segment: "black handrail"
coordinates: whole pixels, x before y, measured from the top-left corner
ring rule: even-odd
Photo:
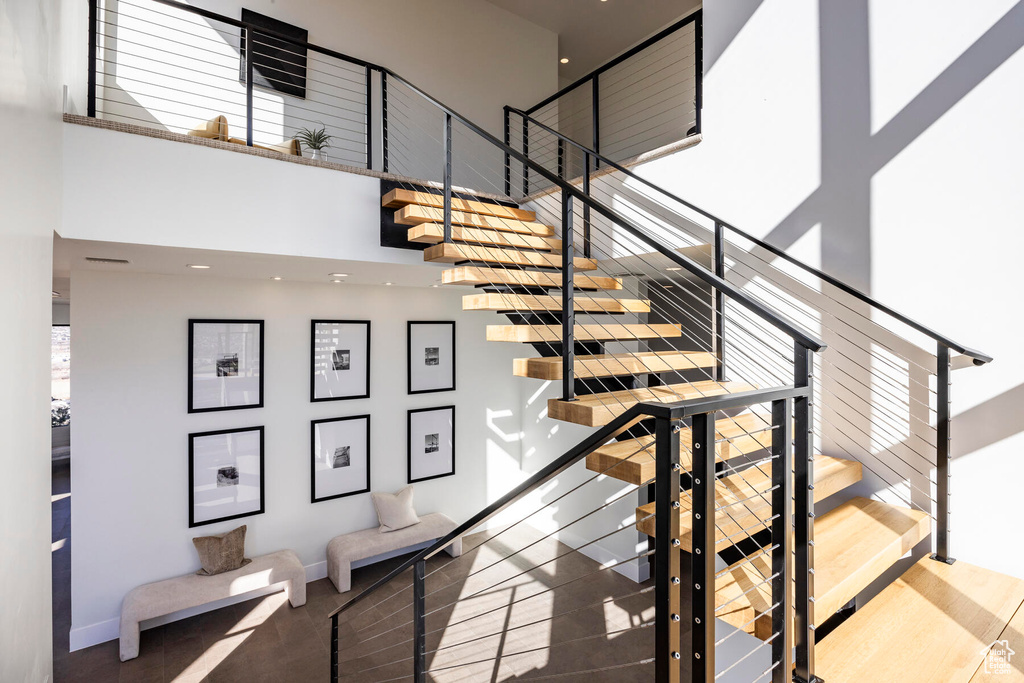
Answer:
[[[812,351],[821,351],[826,347],[825,343],[795,323],[775,312],[689,258],[663,244],[608,207],[595,200],[567,181],[559,178],[534,160],[506,145],[494,136],[404,78],[391,69],[301,41],[210,11],[184,4],[175,0],[154,0],[159,3],[214,20],[247,29],[261,32],[283,41],[381,72],[385,80],[390,77],[401,83],[449,116],[503,152],[507,157],[515,159],[567,193],[579,199],[583,206],[595,211],[622,228],[704,282],[731,297],[753,313]]]
[[[528,113],[514,107],[506,106],[507,111],[514,113],[586,154],[597,157],[604,163],[615,170],[625,174],[684,206],[719,224],[773,254],[812,274],[849,295],[887,314],[923,334],[961,354],[971,357],[978,366],[993,361],[991,356],[958,343],[943,335],[877,301],[849,285],[791,256],[784,251],[767,243],[732,225],[722,219],[666,190],[595,151],[536,120]]]
[[[527,110],[531,114],[541,108],[614,67],[672,34],[689,24],[698,22],[702,16],[702,10],[698,9],[695,11],[625,52],[598,67]]]

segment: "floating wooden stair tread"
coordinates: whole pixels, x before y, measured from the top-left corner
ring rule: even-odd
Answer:
[[[771,510],[771,463],[765,463],[716,480],[716,505],[723,508],[716,513],[717,537],[719,541],[732,537],[717,547],[719,551],[745,537],[770,528]],[[863,467],[860,462],[816,455],[814,467],[814,500],[820,501],[861,480]],[[692,525],[692,499],[687,495],[680,499],[680,534],[681,548],[692,553],[691,535]],[[655,502],[636,509],[637,530],[650,536],[655,536]]]
[[[560,252],[563,244],[559,239],[516,233],[456,226],[452,227],[452,239],[457,242],[491,245],[515,248],[536,249]],[[425,223],[409,228],[407,237],[410,242],[433,244],[441,243],[444,238],[444,225],[439,223]]]
[[[560,289],[562,285],[560,273],[514,270],[469,266],[464,266],[443,271],[441,281],[445,284],[477,286],[484,285],[504,285],[551,288]],[[575,289],[584,290],[622,290],[622,282],[618,278],[600,277],[577,273],[573,276]]]
[[[671,324],[578,324],[573,328],[576,341],[594,341],[627,340],[678,337],[682,335],[681,327]],[[562,343],[562,325],[488,325],[486,332],[487,341],[531,343]]]
[[[523,221],[535,221],[536,217],[535,212],[512,207],[504,206],[499,204],[472,200],[466,200],[452,197],[452,208],[460,211]],[[409,204],[414,204],[443,209],[444,203],[443,195],[397,188],[385,195],[382,199],[382,208],[400,208]]]
[[[463,296],[463,310],[488,311],[562,311],[562,297],[545,295],[526,295],[495,293],[482,293]],[[594,298],[582,296],[574,298],[574,309],[579,312],[616,314],[632,312],[645,313],[650,311],[650,302],[632,299]]]
[[[563,401],[559,399],[548,399],[548,415],[552,418],[587,426],[603,426],[636,404],[644,402],[669,403],[703,397],[755,390],[756,386],[739,382],[720,382],[710,380],[698,382],[677,384],[579,396],[575,401]],[[660,327],[646,325],[641,327]]]
[[[655,478],[655,437],[651,435],[617,441],[600,447],[586,457],[586,468],[638,486]],[[747,412],[730,418],[721,417],[716,422],[716,459],[720,461],[769,448],[771,444],[771,432],[765,430],[770,422],[758,414]],[[685,470],[691,470],[692,429],[685,427],[679,431],[680,445],[680,461]]]
[[[1018,681],[1024,680],[1018,657],[1024,657],[1024,639],[1020,625],[1024,623],[1020,607],[1024,599],[1024,581],[958,561],[950,566],[924,557],[816,646],[816,674],[830,683],[849,683],[869,681],[948,682],[952,683]],[[1009,672],[984,674],[987,647],[995,641],[1005,639],[1017,654],[1009,659]],[[1017,628],[1011,627],[1016,613]]]
[[[639,352],[628,354],[576,355],[574,362],[574,376],[580,379],[678,371],[715,367],[717,360],[713,354],[699,351],[687,352],[660,351],[662,352]],[[543,357],[514,359],[514,375],[545,380],[558,380],[562,378],[562,357]]]
[[[930,518],[926,513],[862,498],[853,498],[815,520],[815,624],[820,624],[855,597],[930,533]],[[762,554],[751,559],[738,562],[716,582],[716,599],[719,605],[730,604],[715,615],[734,626],[742,627],[764,641],[771,636],[771,613],[754,620],[754,616],[767,611],[771,605],[770,584],[764,583],[764,577],[772,575],[770,555]],[[868,676],[859,680],[900,680]]]
[[[554,235],[554,228],[534,221],[523,221],[452,210],[452,225],[457,225],[549,237]],[[444,214],[443,209],[416,205],[411,205],[398,209],[395,213],[395,222],[400,225],[415,226],[423,223],[444,222]]]
[[[989,642],[1005,641],[1005,646],[1017,654],[1016,662],[1011,666],[1009,672],[1005,671],[1006,667],[993,667],[994,671],[986,671],[984,664],[980,665],[974,676],[970,679],[970,683],[1024,683],[1024,668],[1021,664],[1019,657],[1020,653],[1024,653],[1024,604],[1022,604],[997,638]]]
[[[467,261],[493,263],[519,267],[538,267],[561,268],[561,255],[539,252],[451,243],[442,243],[427,248],[424,252],[424,260],[430,262],[457,263]],[[574,257],[574,268],[585,271],[597,269],[596,260],[579,257]]]

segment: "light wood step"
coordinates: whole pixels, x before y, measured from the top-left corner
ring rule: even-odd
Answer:
[[[532,211],[474,200],[466,200],[452,197],[452,206],[455,210],[523,221],[536,221],[536,214]],[[443,195],[397,188],[387,193],[382,199],[382,208],[399,208],[409,204],[416,204],[443,209],[444,203]]]
[[[1020,656],[1024,653],[1024,604],[1022,604],[997,638],[991,640],[986,645],[992,644],[994,648],[1006,648],[1015,653],[1010,659],[1009,673],[1006,666],[1001,666],[999,653],[991,652],[986,652],[986,659],[990,653],[994,661],[990,662],[990,666],[987,670],[984,662],[979,666],[977,671],[971,679],[969,683],[1024,683],[1024,668],[1021,664]],[[1012,605],[1012,597],[1005,601]]]
[[[930,534],[930,518],[926,513],[863,498],[854,498],[815,519],[815,624],[819,626]],[[770,555],[760,554],[749,560],[738,562],[716,581],[716,600],[719,605],[729,605],[715,615],[728,623],[746,630],[762,640],[771,637],[771,613],[754,620],[755,615],[765,612],[772,605],[770,583],[765,583],[763,578],[772,575]],[[870,677],[862,680],[894,680]]]
[[[560,273],[500,269],[472,266],[464,266],[443,271],[441,280],[444,284],[477,286],[482,285],[505,285],[552,288],[561,288],[562,282]],[[574,285],[577,290],[622,290],[622,281],[617,278],[593,276],[576,272],[574,276]]]
[[[950,683],[1024,681],[1019,658],[1024,656],[1024,620],[1020,607],[1024,599],[1024,581],[958,561],[950,565],[924,557],[816,646],[816,674],[830,683],[850,683],[868,681],[946,682]],[[984,673],[986,652],[996,640],[1006,640],[1016,655],[1010,656],[1008,671],[1002,674]]]
[[[719,382],[709,381],[669,385],[580,396],[574,401],[564,401],[554,398],[548,400],[548,417],[587,426],[603,426],[636,404],[641,402],[670,403],[704,397],[755,390],[756,386],[739,382]]]
[[[562,297],[545,295],[524,295],[497,293],[481,293],[463,296],[463,310],[488,311],[562,311]],[[645,313],[650,311],[650,302],[632,299],[594,298],[581,296],[574,298],[574,308],[576,312],[617,314],[631,312]]]
[[[719,541],[733,537],[717,546],[719,551],[746,537],[770,528],[771,510],[771,463],[765,463],[719,479],[716,484],[716,506],[725,508],[716,513],[717,537]],[[860,462],[816,455],[814,466],[814,501],[820,501],[861,480],[863,467]],[[691,533],[692,529],[692,499],[687,495],[680,499],[680,539],[682,549],[692,553]],[[636,526],[639,532],[655,537],[655,502],[636,508]]]
[[[492,245],[515,248],[532,249],[560,252],[562,247],[562,241],[558,239],[525,234],[473,228],[458,226],[452,226],[452,239],[457,242]],[[425,223],[409,228],[407,237],[410,242],[433,244],[441,243],[444,238],[444,225],[439,223]]]
[[[661,352],[640,352],[624,354],[577,355],[574,360],[574,376],[581,379],[679,371],[713,367],[718,363],[714,354],[699,351],[683,352],[659,351]],[[558,380],[562,378],[562,357],[523,358],[514,360],[513,375],[545,380]]]
[[[457,225],[549,237],[554,236],[554,228],[534,221],[523,221],[452,210],[452,225]],[[395,211],[395,222],[400,225],[415,226],[423,223],[444,222],[444,214],[443,209],[417,205],[409,205]]]
[[[605,341],[679,337],[683,334],[679,326],[670,324],[579,324],[574,326],[574,334],[576,342],[587,341]],[[560,343],[562,339],[562,325],[488,325],[486,329],[486,341],[532,343]]]
[[[655,436],[649,435],[610,443],[600,447],[586,457],[586,468],[637,486],[654,479],[656,469]],[[771,432],[764,430],[771,425],[768,419],[752,412],[746,412],[733,417],[719,417],[716,421],[716,460],[723,461],[771,447]],[[686,427],[679,431],[680,447],[680,461],[685,470],[691,470],[692,428]]]
[[[424,252],[424,260],[430,262],[455,263],[466,261],[493,263],[521,267],[536,267],[561,268],[561,255],[539,252],[525,251],[451,243],[442,243],[427,248]],[[595,270],[597,266],[596,260],[579,257],[574,257],[574,268],[583,271]]]

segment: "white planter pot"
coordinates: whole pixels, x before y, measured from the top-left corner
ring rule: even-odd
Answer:
[[[310,157],[314,160],[323,161],[327,161],[327,155],[326,151],[318,149],[313,149]]]

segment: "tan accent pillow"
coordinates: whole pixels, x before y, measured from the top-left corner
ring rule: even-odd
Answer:
[[[371,495],[380,523],[380,533],[386,533],[411,526],[420,522],[413,507],[413,486],[409,485],[395,494],[383,493],[372,493]]]
[[[198,553],[202,569],[196,572],[199,576],[210,576],[234,570],[249,564],[251,560],[244,557],[244,543],[247,526],[243,525],[222,535],[193,538],[193,543]]]
[[[226,117],[223,115],[219,115],[209,120],[199,123],[191,130],[187,132],[187,135],[222,141],[228,141],[228,126]]]

